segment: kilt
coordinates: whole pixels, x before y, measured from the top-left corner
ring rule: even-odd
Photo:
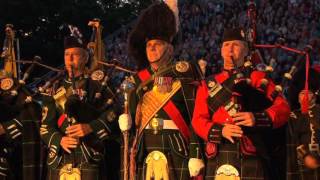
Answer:
[[[114,140],[106,140],[105,151],[106,149],[105,156],[105,168],[103,171],[104,175],[106,175],[107,179],[108,180],[119,180],[120,178],[120,157],[122,157],[121,151],[120,148],[120,144],[118,141]]]
[[[233,144],[223,144],[223,143],[218,145],[218,152],[216,156],[212,158],[207,160],[206,171],[205,179],[212,180],[216,177],[215,176],[217,170],[221,165],[225,164],[229,164],[233,166],[238,170],[240,177],[241,180],[262,180],[267,179],[265,176],[264,172],[264,168],[261,160],[256,156],[249,156],[241,154],[238,150],[237,145]]]
[[[294,178],[291,179],[302,180],[320,180],[320,168],[315,169],[317,170],[312,170],[307,168],[302,165],[299,165],[299,169],[298,171],[299,175]]]
[[[64,165],[69,163],[72,162],[73,157],[75,157],[74,159],[76,166],[76,168],[80,168],[81,174],[81,179],[84,180],[104,180],[106,179],[104,173],[103,175],[103,170],[104,166],[102,165],[89,162],[87,162],[85,158],[79,149],[78,147],[75,152],[75,156],[67,154],[65,154],[62,158],[60,165],[56,168],[48,168],[47,176],[46,179],[49,180],[59,180],[59,173],[61,169]]]
[[[315,170],[309,169],[304,166],[299,162],[298,162],[296,150],[297,144],[289,144],[288,142],[287,147],[287,168],[286,179],[289,180],[320,180],[320,168],[318,168]],[[288,141],[290,140],[289,138]]]
[[[151,130],[146,129],[143,133],[144,133],[141,138],[139,149],[137,156],[136,165],[137,169],[136,178],[138,180],[144,180],[146,175],[146,167],[147,167],[145,162],[146,158],[150,152],[155,151],[159,151],[163,153],[166,157],[168,162],[169,172],[169,179],[176,180],[189,180],[190,178],[188,167],[188,144],[183,140],[182,136],[178,130],[161,130],[158,134],[154,135]],[[123,164],[121,167],[121,175],[123,178]]]
[[[100,172],[101,172],[98,166],[97,165],[93,165],[88,163],[85,163],[81,165],[81,179],[84,180],[99,180],[103,179],[101,176]],[[59,180],[59,171],[61,170],[62,166],[62,165],[57,168],[53,169],[49,169],[48,172],[47,176],[47,180]]]
[[[300,178],[299,167],[298,163],[296,147],[298,146],[297,141],[295,137],[297,135],[293,134],[292,127],[292,122],[290,121],[288,121],[287,132],[286,136],[287,140],[286,148],[287,152],[286,172],[286,179],[289,180],[299,180]]]
[[[38,128],[40,123],[33,120],[25,120],[23,121],[22,121],[24,129],[23,130],[23,141],[22,145],[23,165],[23,179],[25,179],[40,180],[43,175],[43,166],[45,162],[44,151],[44,146],[40,143],[42,143],[40,137]]]
[[[290,144],[290,139],[288,139],[287,144],[287,161],[286,166],[287,164],[286,175],[286,179],[289,180],[298,180],[300,175],[299,171],[299,167],[298,162],[296,150],[297,144]]]

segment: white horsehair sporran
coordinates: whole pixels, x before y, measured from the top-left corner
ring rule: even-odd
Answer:
[[[146,158],[145,162],[147,167],[146,170],[146,180],[169,180],[169,169],[167,159],[165,155],[162,152],[158,151],[151,151]]]
[[[73,168],[73,166],[70,162],[70,164],[66,164],[60,169],[59,174],[59,178],[60,176],[59,180],[81,180],[81,172],[79,168]]]
[[[213,180],[240,180],[240,178],[238,170],[233,166],[229,164],[225,164],[221,166],[217,169],[215,179]]]

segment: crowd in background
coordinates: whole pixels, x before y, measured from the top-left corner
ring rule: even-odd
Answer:
[[[222,68],[222,60],[220,53],[221,41],[224,27],[239,26],[248,29],[249,19],[247,15],[248,8],[248,2],[239,0],[229,0],[225,1],[221,0],[212,1],[208,0],[186,0],[181,2],[179,7],[180,13],[180,31],[175,43],[175,59],[192,61],[197,62],[200,58],[208,62],[209,69],[211,73],[216,73]],[[257,44],[277,44],[280,37],[285,40],[283,45],[293,48],[302,50],[308,45],[312,45],[311,58],[313,64],[320,64],[320,0],[287,0],[283,1],[267,0],[255,0],[257,15],[257,19],[256,23],[257,29]],[[125,65],[134,68],[128,56],[126,47],[128,32],[130,32],[130,26],[124,26],[115,34],[106,39],[107,53],[108,59],[116,59]],[[287,72],[298,57],[298,55],[287,51],[276,49],[259,49],[263,59],[264,63],[268,64],[271,58],[276,59],[277,65],[275,68],[274,78],[279,80],[284,72]],[[122,78],[122,73],[119,78]]]

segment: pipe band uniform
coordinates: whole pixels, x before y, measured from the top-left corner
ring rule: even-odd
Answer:
[[[65,67],[67,73],[50,86],[50,91],[42,94],[42,105],[45,115],[42,120],[40,131],[42,140],[46,143],[48,150],[47,164],[48,168],[46,179],[78,179],[76,180],[97,179],[101,180],[107,179],[109,175],[103,169],[106,165],[106,161],[111,155],[106,155],[107,142],[117,136],[119,129],[116,121],[118,114],[118,109],[114,94],[108,91],[101,92],[101,85],[99,80],[103,79],[103,74],[98,70],[91,75],[85,73],[88,56],[85,41],[75,34],[65,37],[64,46],[64,53]],[[109,102],[108,99],[114,99]],[[96,93],[100,93],[99,97]],[[106,105],[108,101],[110,104]]]
[[[0,74],[0,105],[1,109],[0,118],[0,179],[29,179],[40,180],[43,169],[41,146],[42,145],[38,131],[41,118],[41,109],[40,105],[35,97],[33,92],[26,86],[24,81],[29,77],[25,75],[31,73],[33,66],[29,66],[26,71],[22,80],[17,79],[18,73],[15,57],[15,42],[13,25],[7,25],[5,31],[6,33],[6,37],[4,45],[4,50],[1,55],[5,60],[4,69],[0,71],[5,73]]]
[[[247,54],[248,50],[244,35],[244,31],[240,28],[226,28],[224,31],[223,42],[221,52],[224,62],[224,70],[220,73],[209,76],[202,82],[197,91],[193,116],[192,125],[196,133],[206,142],[205,151],[207,161],[205,178],[212,179],[278,179],[272,177],[274,172],[271,171],[272,158],[269,153],[269,145],[276,142],[269,142],[272,136],[275,136],[272,131],[284,125],[289,115],[289,107],[284,98],[279,95],[275,98],[271,98],[270,96],[275,86],[270,78],[265,91],[259,89],[262,80],[266,77],[265,73],[245,66],[244,58]]]
[[[320,171],[320,150],[319,146],[320,124],[320,112],[319,97],[317,97],[316,93],[320,88],[320,74],[312,68],[309,69],[308,92],[305,90],[306,74],[304,66],[301,70],[301,67],[294,76],[288,90],[290,103],[292,107],[292,110],[288,121],[287,132],[287,180],[298,179],[319,179]],[[308,111],[304,114],[301,106],[306,96],[308,96]],[[300,104],[301,105],[297,107],[296,104]]]
[[[129,177],[123,177],[126,170],[123,166],[121,172],[122,178],[137,179],[190,179],[190,176],[198,176],[202,166],[192,167],[197,169],[198,173],[194,173],[190,174],[188,164],[190,158],[198,159],[203,164],[201,160],[202,155],[198,140],[190,127],[197,80],[200,76],[200,72],[196,69],[194,65],[187,61],[173,61],[173,47],[172,43],[177,31],[177,24],[176,18],[177,12],[173,12],[170,4],[177,4],[176,0],[175,1],[156,2],[142,12],[137,23],[129,36],[128,42],[129,54],[136,62],[139,69],[138,73],[134,76],[135,88],[131,93],[129,97],[129,114],[127,121],[132,121],[132,127],[128,126],[132,143],[130,149],[130,158]],[[119,118],[119,123],[124,125],[128,123]]]
[[[32,91],[23,85],[19,83],[17,79],[10,76],[6,76],[4,77],[0,77],[1,86],[0,93],[0,101],[1,111],[0,118],[1,119],[0,126],[0,152],[0,177],[5,177],[11,179],[27,179],[27,177],[37,180],[41,179],[42,164],[41,153],[41,143],[39,134],[37,133],[41,118],[41,108],[38,102],[32,99]],[[27,160],[22,158],[28,156]],[[12,93],[13,90],[16,93]]]

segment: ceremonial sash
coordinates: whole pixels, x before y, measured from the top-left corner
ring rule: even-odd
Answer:
[[[143,97],[143,101],[147,101],[142,103],[140,109],[145,112],[140,113],[144,113],[140,119],[141,119],[141,125],[139,131],[141,132],[146,126],[153,116],[162,108],[174,122],[178,128],[180,132],[187,141],[189,141],[190,135],[189,129],[187,125],[184,120],[184,119],[179,110],[171,99],[171,98],[181,87],[181,82],[179,81],[174,81],[173,85],[172,90],[171,92],[162,94],[154,92],[156,91],[154,90],[150,91],[146,93]],[[147,69],[146,69],[139,72],[138,76],[142,82],[144,82],[151,78],[151,75]],[[148,110],[146,111],[143,110]]]

